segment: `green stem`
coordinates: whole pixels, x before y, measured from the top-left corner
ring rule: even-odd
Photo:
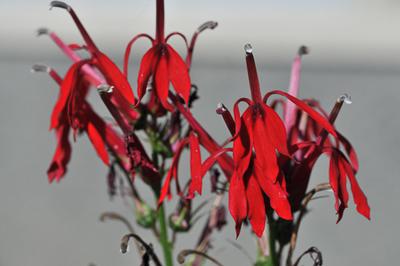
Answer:
[[[162,246],[164,255],[165,263],[166,266],[173,266],[172,247],[172,246],[168,239],[167,225],[166,222],[164,204],[162,204],[159,208],[158,212],[158,216],[160,228],[160,242]]]
[[[275,232],[275,228],[273,220],[271,218],[269,225],[268,224],[269,234],[268,233],[269,242],[270,256],[272,263],[273,266],[279,266],[279,261],[276,250]]]

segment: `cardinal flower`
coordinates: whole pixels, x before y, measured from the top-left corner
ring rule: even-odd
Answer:
[[[157,97],[164,108],[170,111],[174,109],[173,105],[168,101],[169,85],[171,83],[176,93],[188,104],[190,95],[191,83],[188,69],[190,66],[193,50],[198,34],[202,31],[208,28],[214,29],[217,24],[214,22],[209,22],[204,24],[197,30],[192,39],[190,46],[188,45],[186,37],[182,34],[178,32],[174,32],[165,37],[164,32],[164,0],[157,0],[156,25],[156,35],[154,39],[147,34],[140,34],[134,37],[128,44],[125,55],[124,68],[125,75],[128,76],[128,66],[130,53],[132,45],[140,38],[144,37],[151,41],[152,46],[145,54],[141,60],[137,83],[138,87],[138,97],[140,101],[144,95],[149,83],[152,79],[152,84],[153,92]],[[175,35],[182,37],[188,49],[188,53],[186,63],[175,49],[167,43],[170,37]]]
[[[231,214],[235,221],[237,235],[239,234],[242,222],[248,218],[256,235],[261,236],[264,230],[266,218],[264,195],[268,197],[271,206],[281,218],[289,220],[293,218],[285,186],[285,180],[278,161],[279,156],[291,157],[287,145],[287,138],[284,123],[273,109],[265,103],[271,95],[278,94],[286,97],[296,105],[307,113],[329,132],[336,135],[334,129],[328,121],[302,101],[282,91],[273,91],[267,94],[262,99],[256,67],[252,52],[252,48],[249,44],[245,46],[247,66],[252,99],[242,98],[237,101],[234,106],[234,112],[235,134],[233,138],[233,154],[235,166],[234,173],[230,180],[229,193],[229,207]],[[248,106],[241,116],[238,105],[242,102],[246,103]]]
[[[68,105],[61,109],[57,121],[57,127],[55,128],[57,140],[57,148],[47,173],[50,183],[54,180],[59,181],[65,174],[67,170],[67,166],[71,157],[71,145],[69,141],[69,134],[72,128],[76,133],[82,132],[86,132],[94,148],[99,156],[107,166],[109,163],[108,149],[123,162],[127,160],[125,152],[125,144],[122,138],[113,130],[112,126],[104,122],[102,118],[94,112],[89,103],[83,98],[74,95],[77,99],[73,102],[79,103],[74,110],[74,116],[67,115],[70,109]],[[36,64],[33,68],[34,71],[47,72],[60,86],[60,94],[59,98],[64,97],[65,91],[65,84],[67,77],[63,79],[52,69],[48,67]],[[88,90],[89,83],[85,79],[81,79],[74,82],[78,92],[82,92],[84,96]],[[73,125],[68,117],[73,117]],[[70,95],[66,98],[70,99],[72,95]]]
[[[112,60],[99,50],[79,19],[72,7],[61,1],[52,1],[50,4],[51,7],[55,7],[62,8],[68,11],[79,30],[86,44],[86,45],[78,47],[87,49],[91,56],[91,58],[83,63],[77,62],[75,68],[76,68],[75,72],[78,71],[86,65],[91,65],[97,69],[104,77],[107,83],[115,88],[115,92],[113,94],[115,104],[119,104],[116,107],[125,108],[131,104],[135,104],[136,102],[131,86],[126,78]],[[73,45],[72,46],[62,47],[64,51],[75,48],[77,46]],[[76,56],[72,59],[76,60]],[[129,110],[125,111],[129,113]]]
[[[305,193],[312,169],[320,156],[324,154],[328,156],[330,160],[329,175],[329,181],[335,197],[336,202],[335,206],[338,216],[337,223],[342,219],[345,208],[347,208],[349,197],[347,189],[347,180],[349,180],[355,204],[359,213],[370,220],[370,210],[367,199],[360,187],[355,176],[358,170],[358,161],[356,152],[349,141],[341,134],[337,132],[337,138],[333,141],[329,140],[326,130],[322,129],[317,135],[317,138],[304,141],[300,141],[292,146],[299,148],[300,156],[296,163],[292,165],[291,170],[288,174],[288,190],[290,192],[294,208],[296,209]],[[333,124],[337,117],[344,102],[350,102],[347,94],[339,97],[329,116],[329,121]],[[319,103],[313,103],[320,108]],[[310,138],[311,134],[305,136]]]

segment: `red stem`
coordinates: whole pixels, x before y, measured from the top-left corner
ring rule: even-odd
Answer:
[[[253,52],[247,52],[246,50],[246,61],[248,74],[250,87],[251,92],[251,96],[254,102],[256,103],[260,103],[262,102],[262,98],[260,88],[258,76],[254,57],[252,53]]]
[[[165,25],[164,6],[164,0],[156,0],[156,41],[159,42],[164,42],[164,29]]]

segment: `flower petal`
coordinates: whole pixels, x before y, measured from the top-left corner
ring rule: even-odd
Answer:
[[[48,179],[50,183],[55,180],[59,181],[65,174],[67,170],[67,166],[70,160],[71,156],[71,145],[69,141],[69,133],[70,129],[68,124],[63,124],[56,130],[57,142],[57,147],[51,163],[47,171]]]
[[[229,209],[232,216],[235,222],[236,236],[237,237],[239,236],[241,227],[243,221],[247,215],[247,201],[245,195],[246,191],[244,186],[243,179],[237,175],[235,171],[231,178],[229,188]]]
[[[134,96],[133,91],[127,79],[123,73],[119,69],[111,59],[110,59],[104,54],[100,52],[97,52],[96,55],[97,64],[96,64],[100,71],[105,77],[110,86],[111,85],[115,87],[115,88],[129,103],[134,104],[137,102]]]
[[[161,103],[165,109],[166,109],[173,112],[174,108],[168,101],[169,85],[168,70],[168,66],[167,59],[165,55],[161,55],[155,71],[155,87],[156,91]]]
[[[335,131],[334,127],[330,124],[328,120],[323,117],[322,115],[317,112],[311,107],[301,100],[285,92],[277,90],[275,90],[268,93],[264,96],[264,102],[266,102],[271,95],[277,94],[285,97],[289,100],[295,104],[323,127],[331,134],[335,137],[337,137],[336,131]]]
[[[156,47],[153,47],[147,51],[144,55],[141,60],[140,66],[138,74],[138,80],[137,82],[138,86],[137,88],[138,92],[138,97],[139,101],[142,99],[146,91],[148,84],[149,81],[151,77],[154,73],[154,69],[156,64],[157,59],[156,54]]]
[[[191,183],[189,191],[189,194],[192,195],[196,192],[200,195],[202,194],[202,172],[200,148],[199,142],[198,138],[193,134],[195,133],[191,133],[189,136],[190,152],[190,163],[191,179]]]
[[[265,209],[264,198],[262,192],[256,179],[252,174],[247,182],[246,191],[246,195],[248,206],[248,213],[247,215],[250,222],[253,230],[258,237],[261,237],[265,229],[266,215]]]
[[[89,121],[87,125],[87,132],[88,136],[94,147],[97,153],[102,160],[106,165],[109,165],[109,158],[105,143],[104,144],[103,136],[100,134],[104,134],[104,132],[100,133],[93,122]]]
[[[266,105],[262,105],[265,112],[264,121],[266,125],[267,133],[270,140],[273,145],[280,153],[289,157],[290,157],[290,155],[288,151],[287,142],[287,136],[284,123],[283,122],[277,113],[271,108]]]
[[[191,83],[189,74],[188,69],[186,64],[179,54],[169,45],[166,45],[168,54],[168,70],[169,78],[175,90],[180,97],[184,100],[187,106],[189,99],[190,95]]]

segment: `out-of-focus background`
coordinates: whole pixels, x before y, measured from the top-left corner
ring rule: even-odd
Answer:
[[[228,135],[214,109],[219,101],[231,106],[238,97],[249,95],[244,60],[243,44],[252,42],[264,91],[272,88],[287,89],[291,62],[299,46],[305,44],[311,48],[311,54],[304,58],[300,97],[316,97],[328,111],[337,97],[343,93],[351,94],[354,104],[345,107],[337,122],[338,129],[350,139],[358,152],[361,165],[358,180],[368,197],[372,211],[372,221],[367,221],[357,214],[353,205],[349,207],[342,222],[336,225],[333,196],[311,202],[312,213],[305,218],[301,229],[297,255],[311,246],[317,246],[323,253],[325,265],[398,265],[399,210],[397,197],[400,191],[399,140],[400,67],[399,2],[394,0],[306,0],[302,1],[286,0],[212,1],[166,0],[166,31],[180,31],[190,36],[197,26],[207,20],[219,21],[218,29],[202,33],[196,48],[191,80],[199,86],[201,99],[195,106],[194,113],[220,141]],[[0,218],[0,265],[114,265],[135,265],[138,261],[133,252],[123,256],[119,251],[119,240],[126,231],[119,223],[100,223],[97,216],[104,211],[118,211],[132,219],[133,211],[119,198],[110,201],[107,194],[106,177],[107,169],[102,165],[84,135],[73,147],[73,155],[66,178],[59,183],[49,185],[45,174],[55,147],[54,134],[48,131],[49,116],[59,90],[47,76],[30,74],[31,65],[38,62],[49,64],[64,74],[70,64],[47,37],[35,38],[35,29],[44,26],[56,32],[67,42],[81,43],[81,39],[71,19],[65,11],[58,9],[48,11],[49,1],[1,0],[0,5]],[[99,47],[121,65],[125,46],[132,36],[142,31],[154,35],[155,13],[155,0],[88,0],[84,1],[70,0],[69,4],[73,6]],[[251,265],[250,261],[228,242],[235,239],[232,221],[228,216],[230,225],[222,232],[216,235],[212,253],[226,265]],[[327,161],[321,160],[313,175],[312,185],[327,181]],[[254,256],[255,242],[246,228],[237,242]],[[141,40],[134,52],[131,78],[137,70],[137,62],[149,43]],[[185,235],[179,237],[178,249],[194,247],[195,238]],[[178,40],[172,40],[178,50],[183,52],[183,44]],[[91,98],[96,106],[101,106],[95,94]],[[138,230],[142,235],[154,243],[149,234]]]

